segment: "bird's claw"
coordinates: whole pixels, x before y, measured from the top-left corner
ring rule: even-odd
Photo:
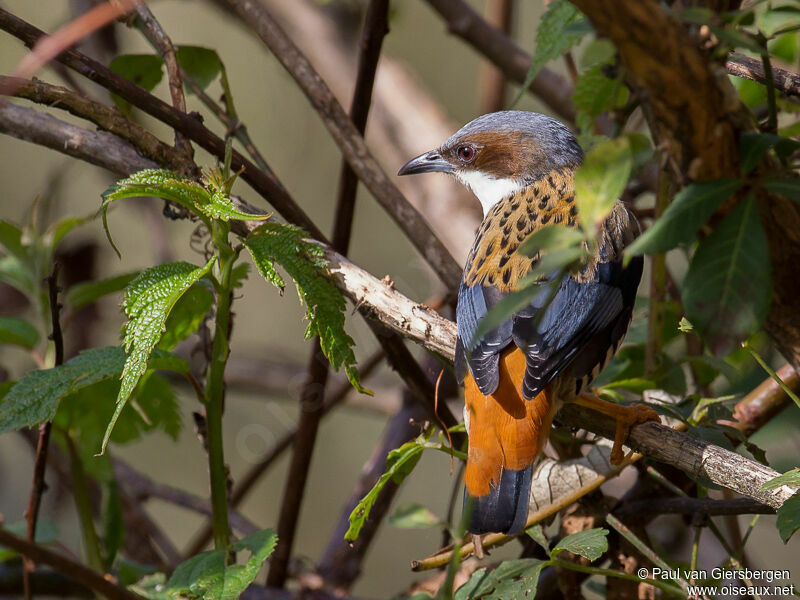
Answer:
[[[636,425],[651,421],[660,423],[660,418],[657,412],[650,407],[643,404],[634,404],[626,407],[615,416],[616,424],[615,438],[610,457],[610,461],[612,465],[617,465],[621,464],[624,458],[624,453],[622,447],[628,437],[631,428]]]

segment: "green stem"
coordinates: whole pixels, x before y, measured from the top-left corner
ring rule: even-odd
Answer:
[[[638,550],[643,555],[655,565],[668,572],[670,571],[670,567],[648,546],[625,525],[613,515],[609,514],[606,519],[607,524],[612,527]],[[688,584],[681,578],[675,580],[684,587]]]
[[[105,573],[105,567],[101,552],[99,539],[95,528],[93,512],[85,473],[82,462],[72,438],[68,432],[64,431],[63,435],[67,445],[70,461],[70,470],[73,487],[73,493],[79,518],[88,564],[91,568],[101,573]]]
[[[224,394],[224,375],[229,353],[230,314],[232,297],[231,276],[236,254],[231,248],[227,238],[228,226],[222,223],[213,223],[212,228],[212,236],[216,245],[219,257],[219,276],[215,283],[217,298],[215,328],[211,359],[206,372],[205,404],[211,495],[213,532],[216,549],[227,549],[230,542],[230,532],[228,520],[227,473],[224,459],[222,425]]]
[[[647,578],[642,578],[634,575],[611,569],[592,567],[561,560],[553,559],[550,564],[570,570],[589,574],[609,577],[613,577],[630,581],[641,582],[657,587],[669,593],[685,598],[687,593],[680,588],[659,580]]]
[[[766,362],[754,348],[748,342],[744,342],[743,346],[753,357],[764,370],[781,388],[795,403],[800,408],[800,399],[785,382],[784,383],[777,374]]]
[[[665,253],[651,255],[651,275],[649,295],[648,326],[648,335],[645,350],[645,375],[650,376],[658,369],[659,356],[662,346],[664,315],[664,302],[666,286],[666,270]],[[659,173],[656,200],[654,211],[654,219],[660,218],[669,203],[670,184],[666,170],[662,169]]]

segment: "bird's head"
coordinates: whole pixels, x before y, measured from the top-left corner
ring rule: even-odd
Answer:
[[[468,123],[436,149],[413,158],[400,169],[398,175],[437,172],[450,173],[470,189],[480,201],[485,215],[498,202],[555,170],[574,169],[582,162],[583,154],[578,142],[568,128],[555,119],[537,113],[521,111],[502,111],[484,115]]]

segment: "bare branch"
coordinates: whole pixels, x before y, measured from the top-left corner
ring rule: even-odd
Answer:
[[[0,544],[21,554],[34,562],[49,565],[62,574],[67,576],[104,596],[110,600],[140,600],[139,596],[135,595],[116,583],[112,575],[98,573],[82,564],[39,545],[29,542],[22,538],[12,534],[2,528],[2,524],[0,520]]]
[[[450,32],[464,40],[492,62],[505,74],[507,78],[520,84],[524,82],[532,62],[532,57],[518,46],[503,32],[490,24],[476,11],[463,0],[428,0],[429,5],[440,14],[447,24]],[[544,67],[530,85],[530,91],[538,97],[552,110],[561,117],[571,122],[575,120],[575,113],[571,98],[574,89],[568,80]]]
[[[149,497],[156,498],[192,511],[209,516],[212,514],[210,501],[171,486],[153,481],[136,470],[120,459],[113,459],[113,468],[117,479],[128,491],[135,498],[140,502]],[[232,527],[247,536],[260,530],[260,528],[234,510],[229,510],[229,520]]]
[[[723,499],[679,497],[677,498],[651,498],[625,503],[613,511],[619,518],[625,521],[650,520],[656,515],[667,514],[676,514],[693,515],[697,514],[710,516],[725,515],[754,514],[774,514],[776,509],[749,498],[743,498]]]
[[[143,33],[160,54],[166,66],[170,94],[174,108],[181,112],[186,113],[186,104],[176,50],[171,40],[150,10],[146,5],[138,5],[135,10]],[[175,147],[186,156],[191,159],[193,155],[193,150],[190,143],[183,135],[180,130],[175,129]]]
[[[762,60],[733,52],[726,62],[726,70],[731,75],[748,79],[764,84],[767,80],[764,70],[764,65]],[[791,97],[800,97],[800,74],[772,65],[774,87],[785,95]]]

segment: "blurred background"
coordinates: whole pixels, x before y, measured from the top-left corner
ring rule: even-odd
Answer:
[[[156,0],[150,7],[175,43],[214,47],[225,64],[240,118],[275,172],[305,211],[326,233],[331,227],[341,157],[320,120],[286,72],[253,35],[211,2]],[[395,2],[376,85],[376,97],[366,137],[387,171],[394,174],[406,159],[436,146],[463,123],[486,111],[487,66],[466,44],[447,34],[442,20],[422,1]],[[311,344],[303,340],[303,312],[292,290],[283,295],[252,276],[233,307],[236,313],[225,421],[225,454],[234,482],[296,422],[298,397]],[[294,551],[313,565],[326,547],[365,462],[380,441],[386,419],[400,404],[399,378],[382,366],[365,384],[376,392],[375,398],[350,396],[350,401],[322,421]],[[46,223],[69,214],[89,215],[99,207],[101,193],[115,178],[106,171],[6,136],[0,136],[0,218],[21,224],[30,218],[35,199]],[[75,271],[98,278],[145,268],[163,260],[199,260],[189,241],[194,225],[161,218],[161,202],[144,200],[121,203],[110,213],[110,227],[123,258],[118,259],[106,241],[99,220],[92,221],[71,233],[65,245]],[[357,0],[265,0],[346,107],[350,102],[363,4]],[[434,276],[379,206],[363,188],[359,191],[350,259],[379,278],[389,274],[399,290],[420,302],[442,292]],[[208,479],[205,453],[193,431],[191,412],[199,408],[190,390],[178,387],[185,424],[178,444],[162,434],[147,435],[141,442],[112,448],[114,453],[153,478],[207,497]],[[409,572],[409,562],[437,550],[442,539],[438,530],[400,530],[382,525],[353,595],[388,599],[418,578]],[[398,181],[409,198],[426,215],[458,261],[462,263],[480,217],[477,202],[444,176],[436,176],[434,182]],[[31,446],[16,434],[0,436],[0,512],[7,522],[19,521],[27,504],[33,461]],[[394,503],[417,502],[444,516],[455,479],[446,456],[427,452]],[[800,538],[783,547],[776,534],[773,517],[762,517],[749,546],[751,568],[799,568]],[[240,509],[243,514],[262,527],[275,526],[289,457],[287,452],[259,482]],[[800,448],[797,409],[758,433],[754,441],[767,450],[772,466],[780,471],[795,465]],[[91,329],[66,328],[67,347],[117,344],[122,321],[116,296],[99,304]],[[69,20],[82,3],[53,0],[3,0],[3,7],[49,33]],[[163,502],[148,501],[146,509],[156,522],[167,526],[178,548],[185,548],[206,519]],[[57,521],[61,540],[78,552],[81,544],[73,503],[52,489],[45,496],[42,514]],[[511,33],[530,52],[543,5],[539,2],[516,2]],[[0,33],[0,72],[9,74],[27,51],[17,40]],[[153,53],[137,31],[116,25],[117,53]],[[378,348],[358,315],[347,320],[361,360]],[[13,379],[32,367],[32,360],[21,350],[3,349],[0,361]],[[206,115],[205,125],[225,133],[193,95],[187,96],[188,108]],[[82,49],[107,64],[110,50],[94,39]],[[173,134],[138,111],[134,117],[169,142]],[[656,521],[651,532],[661,544],[683,544],[678,540]],[[257,206],[266,206],[244,183],[238,183],[235,191]],[[515,108],[547,112],[529,94]],[[15,312],[13,296],[1,295],[0,315]],[[212,166],[211,156],[197,148],[196,163]],[[62,85],[57,74],[46,68],[39,77]],[[165,78],[154,91],[160,98],[169,99]],[[489,10],[483,1],[470,2],[482,14]],[[217,81],[208,91],[215,99],[222,92]],[[515,555],[511,544],[494,556]],[[98,88],[89,91],[105,102],[107,94]],[[515,85],[506,91],[506,103],[517,94]],[[754,369],[749,383],[764,378]],[[552,68],[567,72],[561,61]]]

